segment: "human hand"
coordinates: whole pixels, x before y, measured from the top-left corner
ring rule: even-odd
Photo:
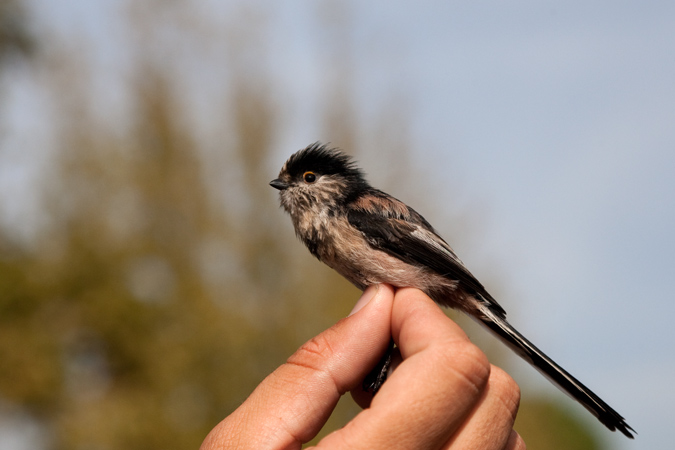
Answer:
[[[375,449],[495,449],[522,450],[526,445],[512,428],[518,407],[520,394],[516,383],[502,370],[489,364],[485,356],[447,316],[422,292],[409,288],[394,290],[385,284],[366,289],[351,315],[306,343],[281,366],[265,379],[242,405],[213,429],[201,446],[201,450],[232,449],[299,449],[319,432],[343,393],[349,391],[361,406],[367,407],[345,426],[323,438],[316,448]],[[391,335],[400,349],[402,360],[373,399],[359,387],[369,369],[375,365],[389,343]]]

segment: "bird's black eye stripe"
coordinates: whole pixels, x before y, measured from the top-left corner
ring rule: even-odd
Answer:
[[[315,182],[317,178],[315,174],[313,172],[309,171],[308,171],[303,174],[303,179],[305,182],[310,184]]]

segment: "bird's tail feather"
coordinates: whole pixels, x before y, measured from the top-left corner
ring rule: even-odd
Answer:
[[[520,356],[548,378],[562,390],[580,403],[594,415],[608,428],[613,431],[618,430],[628,437],[632,439],[635,431],[625,422],[624,418],[594,393],[574,377],[548,357],[507,322],[503,313],[492,309],[488,301],[478,303],[480,314],[476,319],[489,329]]]

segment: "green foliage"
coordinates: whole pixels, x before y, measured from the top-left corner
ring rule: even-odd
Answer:
[[[271,101],[261,88],[244,79],[235,87],[235,101],[224,107],[233,144],[210,156],[198,142],[199,136],[185,124],[187,110],[165,70],[145,60],[138,66],[143,75],[130,85],[135,103],[128,108],[136,113],[124,134],[100,124],[85,105],[90,99],[65,76],[50,86],[59,110],[55,162],[44,181],[44,209],[49,221],[27,248],[14,241],[12,230],[0,230],[4,250],[0,270],[0,396],[50,426],[56,448],[195,448],[216,423],[236,408],[265,376],[278,366],[304,341],[345,315],[359,292],[301,251],[267,181],[275,176],[266,169],[274,130]],[[218,205],[217,190],[225,187],[235,193],[236,204]],[[215,169],[233,178],[208,182],[207,171]]]
[[[597,450],[601,447],[585,425],[550,400],[543,398],[535,398],[528,400],[523,400],[514,428],[524,437],[529,448],[541,450]]]

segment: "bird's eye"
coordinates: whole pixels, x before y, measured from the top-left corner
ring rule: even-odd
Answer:
[[[313,172],[309,171],[308,171],[303,174],[303,179],[306,183],[310,184],[315,182],[317,178],[315,174]]]

